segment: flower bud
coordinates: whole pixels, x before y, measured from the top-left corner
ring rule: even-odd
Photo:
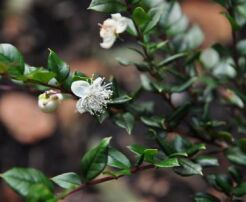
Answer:
[[[50,113],[56,111],[60,103],[63,99],[63,95],[62,94],[57,92],[53,90],[50,90],[40,95],[39,96],[38,105],[41,110],[46,113]]]

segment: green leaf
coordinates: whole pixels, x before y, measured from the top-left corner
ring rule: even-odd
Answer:
[[[175,85],[171,86],[169,91],[172,93],[180,93],[185,91],[193,85],[193,83],[197,81],[197,77],[194,77],[190,79],[183,83],[184,84],[179,85]]]
[[[110,105],[117,104],[123,104],[128,102],[132,100],[132,98],[127,95],[123,95],[112,99],[109,103]]]
[[[27,202],[57,202],[58,200],[56,196],[45,186],[42,184],[36,184],[32,186],[31,186],[26,199]]]
[[[129,146],[128,145],[129,150],[130,150],[134,153],[139,157],[138,161],[138,165],[139,165],[144,161],[151,163],[153,163],[155,160],[156,155],[158,154],[158,150],[156,149],[147,148],[141,145],[134,144]]]
[[[187,156],[192,156],[198,153],[199,151],[204,150],[206,149],[206,145],[204,144],[195,144],[193,145],[189,148],[186,150],[186,153],[189,155]]]
[[[184,118],[188,113],[191,106],[190,103],[186,103],[188,104],[185,104],[177,108],[172,114],[168,116],[167,121],[168,125],[173,128],[174,127],[176,127]]]
[[[202,167],[198,164],[195,163],[189,160],[184,158],[180,158],[179,161],[180,167],[174,169],[176,173],[177,173],[182,176],[201,175],[203,175],[202,171]]]
[[[245,196],[246,194],[246,183],[241,183],[240,185],[233,189],[233,192],[232,192],[235,196],[240,197]]]
[[[138,33],[133,21],[130,19],[129,20],[127,30],[128,33],[135,37],[137,37]]]
[[[130,134],[131,134],[134,127],[135,121],[135,117],[130,113],[123,113],[125,114],[120,114],[116,115],[114,120],[115,124],[122,128],[126,129],[127,133]]]
[[[141,145],[133,144],[129,146],[128,145],[129,150],[138,155],[139,155],[139,156],[144,154],[144,152],[147,148]]]
[[[213,195],[205,193],[197,193],[194,199],[195,202],[220,202],[220,200],[213,196]]]
[[[235,147],[231,148],[230,148],[226,150],[225,154],[229,160],[233,163],[244,166],[246,166],[246,154],[242,152],[239,148]]]
[[[116,13],[122,12],[127,10],[127,8],[125,4],[123,4],[121,0],[92,0],[88,9],[94,10],[99,12]]]
[[[120,176],[130,176],[132,174],[130,169],[121,169],[123,170],[111,171],[106,171],[102,173],[105,174],[112,176],[116,178]]]
[[[65,189],[74,189],[80,186],[81,185],[81,181],[79,176],[76,173],[70,172],[69,173],[65,173],[54,177],[50,179],[52,180],[52,181],[61,187]]]
[[[231,177],[239,184],[242,182],[243,178],[241,173],[240,170],[239,170],[234,166],[230,166],[228,169],[228,171]]]
[[[209,134],[214,138],[221,140],[224,140],[226,142],[231,143],[233,142],[233,138],[232,134],[226,131],[215,131],[212,133]]]
[[[28,74],[26,74],[24,79],[35,81],[43,83],[48,83],[50,80],[56,76],[56,74],[52,72],[50,72],[42,68],[38,68],[38,69],[33,71]]]
[[[54,51],[50,50],[50,52],[48,60],[48,69],[53,72],[56,73],[56,79],[61,82],[65,80],[69,75],[69,65],[59,58],[59,57]]]
[[[8,185],[14,190],[18,193],[23,196],[27,196],[32,186],[37,184],[41,184],[48,188],[49,190],[53,190],[53,186],[50,180],[39,171],[35,169],[29,168],[13,168],[3,173],[2,176],[1,176]]]
[[[0,44],[0,73],[4,73],[8,72],[11,75],[15,76],[19,76],[24,74],[25,66],[23,57],[20,53],[13,45],[9,44]]]
[[[167,168],[176,167],[180,165],[177,158],[171,158],[164,160],[154,164],[156,165],[154,166],[161,168]]]
[[[165,124],[165,119],[161,117],[157,116],[147,117],[148,116],[144,116],[140,117],[140,120],[147,126],[157,128],[163,128],[165,127],[164,122]]]
[[[95,114],[96,117],[99,123],[101,124],[109,117],[109,113],[106,111],[100,114]]]
[[[232,183],[231,179],[226,175],[220,174],[218,175],[216,175],[215,181],[217,185],[222,191],[228,195],[230,195],[232,188]]]
[[[141,27],[144,28],[144,27],[151,19],[146,12],[142,7],[139,7],[135,8],[133,12],[133,16],[132,16],[135,23]]]
[[[108,148],[111,138],[111,137],[107,138],[104,138],[99,144],[99,145],[92,149],[87,152],[83,157],[81,161],[82,177],[82,179],[84,183],[88,182],[96,177],[103,171],[107,164],[108,156]]]
[[[239,141],[239,145],[241,150],[245,153],[246,153],[246,138],[241,138]]]
[[[110,147],[109,149],[108,160],[108,165],[114,167],[121,169],[127,169],[131,167],[131,164],[127,157],[122,153],[114,148]]]
[[[147,23],[145,29],[144,27],[144,32],[145,34],[152,30],[158,23],[163,13],[163,6],[158,7],[154,8],[153,8],[149,10],[148,15],[149,17],[150,15],[150,21]]]
[[[159,62],[158,66],[159,68],[170,64],[171,63],[177,61],[177,60],[186,56],[187,56],[187,54],[185,51],[184,53],[180,53],[176,54],[164,59],[163,61]]]
[[[219,166],[219,163],[217,158],[209,156],[200,156],[195,159],[196,163],[197,163],[203,167],[218,166]]]

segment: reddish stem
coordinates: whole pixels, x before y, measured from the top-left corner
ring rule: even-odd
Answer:
[[[64,196],[64,198],[68,197],[69,196],[86,188],[90,186],[91,186],[103,183],[109,181],[116,180],[125,176],[127,175],[121,175],[116,177],[114,176],[109,176],[93,180],[85,184],[84,184],[77,188],[73,190]],[[130,174],[134,174],[137,173],[141,171],[147,170],[155,168],[155,166],[153,165],[143,165],[145,166],[136,167],[132,168],[130,172],[132,173]]]

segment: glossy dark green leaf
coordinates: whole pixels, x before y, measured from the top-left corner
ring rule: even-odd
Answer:
[[[141,119],[141,121],[147,126],[157,128],[163,128],[165,127],[164,122],[165,124],[165,119],[161,117],[157,116],[153,116],[151,117],[147,116],[143,116],[139,118]]]
[[[241,197],[246,195],[246,183],[241,183],[240,185],[233,189],[233,194],[238,197]]]
[[[245,153],[246,153],[246,138],[241,138],[239,141],[239,145],[241,150]]]
[[[50,179],[59,186],[65,189],[73,189],[79,187],[81,185],[81,181],[79,176],[76,173],[70,172],[69,173],[65,173],[54,177]]]
[[[202,167],[198,164],[195,163],[190,160],[184,158],[180,158],[179,161],[180,167],[178,167],[174,169],[176,173],[177,173],[182,176],[186,176],[199,175],[203,175],[202,171]]]
[[[226,150],[225,154],[229,160],[233,163],[244,166],[246,166],[246,154],[241,151],[240,148],[236,147],[231,148],[227,149],[227,152]]]
[[[126,11],[127,7],[126,6],[121,0],[92,0],[88,9],[94,10],[100,12],[114,13],[118,13],[121,12]]]
[[[69,65],[62,60],[54,51],[50,50],[50,52],[48,60],[48,69],[53,72],[56,73],[56,79],[61,82],[65,80],[69,75]]]
[[[127,169],[131,167],[131,164],[128,158],[122,153],[114,148],[110,147],[109,149],[108,160],[108,165],[114,167],[121,169]]]
[[[115,116],[114,120],[115,124],[122,128],[126,129],[127,133],[130,134],[131,134],[134,127],[135,121],[135,117],[130,113],[125,113],[123,114],[119,114],[116,116]]]
[[[57,202],[58,200],[57,198],[47,187],[42,184],[36,184],[31,186],[27,196],[26,199],[27,202]]]
[[[144,161],[151,163],[154,163],[156,155],[158,154],[158,150],[157,149],[147,148],[141,145],[134,144],[127,147],[140,158],[138,160],[138,165],[139,165]]]
[[[171,158],[164,160],[154,164],[156,165],[154,166],[161,168],[167,168],[176,167],[180,165],[177,158]]]
[[[173,62],[177,61],[177,60],[186,56],[187,56],[187,53],[180,53],[176,54],[164,59],[163,61],[159,62],[158,67],[162,67],[168,65]]]
[[[204,193],[197,193],[194,199],[195,202],[219,202],[221,201],[214,196],[210,194]]]
[[[215,181],[217,185],[222,191],[228,195],[230,195],[230,194],[232,190],[232,183],[231,179],[226,175],[220,174],[218,175],[216,175],[216,177]]]
[[[81,161],[82,179],[84,183],[85,183],[93,179],[99,175],[101,173],[102,173],[107,164],[108,156],[108,148],[110,141],[111,138],[104,138],[99,144],[99,145],[92,149],[87,152],[83,157]]]
[[[145,28],[144,29],[144,33],[147,33],[153,29],[158,23],[163,13],[163,6],[159,6],[161,7],[156,7],[149,10],[148,15],[150,18],[149,22],[147,23]]]
[[[49,190],[53,190],[53,186],[50,180],[39,171],[35,169],[29,168],[12,168],[1,175],[1,176],[8,185],[14,190],[18,193],[23,196],[27,196],[32,186],[37,184],[41,184],[48,188]]]
[[[19,76],[24,74],[25,67],[24,60],[22,56],[18,50],[13,45],[9,44],[0,44],[0,73],[4,73],[8,72],[10,75],[15,76]]]
[[[96,117],[99,123],[101,124],[109,117],[109,113],[106,111],[101,114],[95,114]]]
[[[186,150],[186,153],[189,155],[187,156],[192,156],[198,153],[199,151],[204,150],[206,149],[206,145],[201,143],[202,144],[195,144],[190,147]]]
[[[178,125],[188,113],[191,106],[190,103],[187,103],[177,108],[172,114],[168,116],[167,121],[167,122],[170,127],[174,127]]]
[[[33,71],[28,74],[27,73],[24,77],[24,80],[28,80],[40,82],[45,84],[46,83],[47,83],[57,75],[53,72],[50,72],[44,69],[40,68],[36,69],[38,70]]]
[[[200,165],[203,167],[218,166],[219,166],[219,163],[217,158],[210,156],[200,156],[196,158],[195,161]]]
[[[224,141],[229,143],[233,142],[234,139],[233,138],[232,134],[226,131],[216,131],[212,133],[210,133],[211,136],[215,138],[220,140],[224,140]]]
[[[127,95],[123,95],[112,99],[109,103],[109,105],[118,104],[123,104],[128,102],[132,100],[133,99],[129,96]]]
[[[151,19],[143,8],[139,7],[138,7],[134,9],[133,14],[133,19],[135,23],[136,21],[136,24],[143,28],[143,27],[147,25],[147,24]]]
[[[243,178],[242,173],[239,171],[241,170],[239,170],[234,166],[230,166],[228,169],[228,171],[230,175],[232,178],[233,179],[239,184],[242,182]]]
[[[169,90],[168,91],[172,93],[180,93],[185,91],[192,86],[195,81],[197,81],[197,79],[198,78],[194,77],[192,78],[180,85],[176,85],[170,86]]]

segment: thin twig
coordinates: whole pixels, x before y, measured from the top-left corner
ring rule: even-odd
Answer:
[[[116,177],[114,176],[109,176],[97,179],[94,180],[82,185],[79,187],[73,190],[64,196],[63,199],[67,198],[67,197],[84,189],[90,186],[92,186],[106,182],[114,180],[116,180],[125,176],[127,175],[121,175]],[[130,172],[132,173],[130,174],[134,174],[142,171],[152,169],[156,167],[153,165],[142,165],[144,166],[136,167],[132,168]]]

